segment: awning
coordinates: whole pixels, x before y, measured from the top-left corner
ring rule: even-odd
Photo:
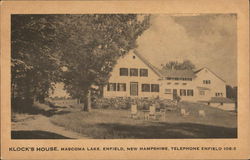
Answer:
[[[211,90],[209,88],[205,87],[196,87],[200,90]]]

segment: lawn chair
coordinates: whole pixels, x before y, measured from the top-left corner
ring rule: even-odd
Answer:
[[[166,119],[166,109],[164,108],[165,109],[160,109],[160,114],[161,120],[165,121]]]
[[[205,117],[206,115],[204,110],[199,110],[199,112],[198,112],[200,117]]]
[[[151,111],[147,110],[142,110],[144,118],[144,120],[149,120],[149,112]]]
[[[131,118],[136,118],[137,116],[137,105],[133,104],[132,106],[131,104]]]
[[[153,119],[156,119],[156,109],[154,105],[152,105],[151,107],[150,105],[149,112],[149,120],[152,116]]]
[[[178,104],[177,100],[175,100],[172,102],[173,106],[177,106]]]
[[[181,115],[184,116],[188,116],[189,114],[189,112],[186,112],[186,110],[182,108],[181,111]]]

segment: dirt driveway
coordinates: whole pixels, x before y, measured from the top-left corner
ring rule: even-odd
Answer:
[[[82,139],[87,138],[87,137],[78,133],[67,130],[66,130],[62,127],[57,126],[50,122],[50,117],[47,117],[43,115],[38,114],[38,115],[18,114],[16,114],[15,117],[14,121],[12,123],[12,139]]]

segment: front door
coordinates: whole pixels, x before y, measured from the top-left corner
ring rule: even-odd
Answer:
[[[138,82],[131,82],[130,85],[130,95],[133,96],[138,96]]]
[[[177,97],[177,89],[173,89],[173,99],[174,101]]]

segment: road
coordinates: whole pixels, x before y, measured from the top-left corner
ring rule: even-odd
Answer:
[[[43,115],[37,114],[39,115],[34,115],[16,114],[14,122],[12,122],[12,138],[15,139],[82,139],[89,138],[85,136],[78,133],[67,130],[66,130],[62,127],[56,125],[50,122],[50,117],[47,117]]]

